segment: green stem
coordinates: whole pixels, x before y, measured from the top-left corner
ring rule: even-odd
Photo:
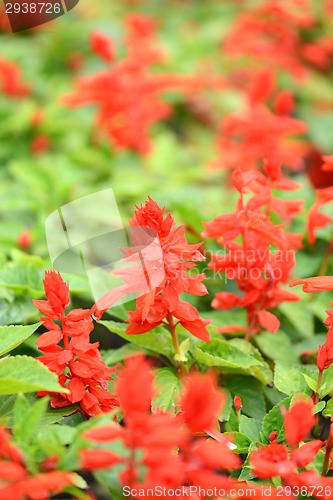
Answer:
[[[178,338],[176,330],[176,325],[175,325],[173,317],[171,313],[169,312],[167,316],[167,319],[170,330],[172,337],[172,341],[175,352],[176,355],[180,355],[180,351]]]

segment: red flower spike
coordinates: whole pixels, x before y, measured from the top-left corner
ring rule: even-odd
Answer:
[[[226,278],[235,281],[240,293],[218,292],[212,302],[212,307],[219,309],[230,309],[234,307],[244,307],[247,311],[247,328],[234,325],[217,329],[220,333],[241,332],[246,330],[246,340],[263,329],[275,332],[279,329],[280,323],[278,319],[269,309],[274,308],[285,301],[295,301],[301,298],[280,286],[288,281],[291,269],[295,266],[294,251],[301,247],[301,235],[287,233],[282,226],[273,224],[268,214],[271,210],[284,215],[286,219],[292,218],[300,207],[290,204],[286,206],[275,198],[272,190],[277,187],[292,190],[298,187],[283,176],[279,162],[271,159],[264,162],[265,175],[257,170],[248,170],[244,172],[239,168],[235,169],[232,175],[233,184],[240,194],[234,212],[221,215],[209,222],[204,223],[205,229],[203,236],[216,239],[223,249],[219,254],[212,254],[209,267],[219,273],[224,273]],[[245,200],[243,194],[253,194]]]
[[[206,260],[200,249],[201,244],[189,245],[186,239],[183,226],[177,227],[174,219],[170,213],[165,215],[165,210],[154,201],[149,196],[146,203],[136,208],[134,217],[130,220],[130,224],[133,229],[132,238],[135,245],[139,248],[147,246],[147,234],[150,234],[149,246],[141,252],[144,256],[144,270],[141,263],[113,271],[116,275],[123,279],[124,284],[108,293],[97,302],[97,309],[103,310],[107,309],[121,298],[131,293],[146,292],[136,300],[136,309],[129,314],[127,334],[139,334],[147,332],[162,324],[167,323],[172,331],[179,323],[195,336],[205,341],[209,341],[209,333],[206,327],[211,322],[201,318],[196,308],[187,302],[180,300],[180,295],[184,293],[200,296],[207,294],[207,290],[202,282],[205,278],[205,274],[197,274],[189,276],[186,271],[194,268],[196,262]],[[124,262],[136,262],[141,259],[137,252],[133,253],[133,249],[129,248],[123,250],[126,255]],[[155,245],[150,242],[153,237],[159,242]],[[147,291],[147,282],[149,282],[149,291]]]
[[[59,383],[70,391],[69,394],[51,394],[51,406],[55,408],[64,407],[79,402],[81,411],[88,416],[96,416],[110,411],[118,404],[114,397],[105,389],[108,380],[111,380],[111,375],[115,369],[109,369],[101,358],[97,343],[90,343],[90,334],[93,329],[92,310],[79,309],[66,312],[70,302],[68,285],[64,282],[60,274],[54,271],[49,271],[45,273],[44,286],[47,300],[37,300],[33,302],[43,315],[41,319],[48,331],[40,336],[36,342],[37,346],[43,353],[38,359],[52,371],[58,375]],[[63,340],[64,348],[57,344]],[[47,393],[39,393],[40,397]]]

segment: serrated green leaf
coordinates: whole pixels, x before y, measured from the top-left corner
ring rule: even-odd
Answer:
[[[242,339],[235,338],[228,342],[236,347],[246,354],[249,355],[259,361],[260,365],[256,366],[252,366],[247,370],[248,374],[253,376],[257,379],[264,384],[268,384],[272,383],[273,379],[273,373],[269,366],[266,362],[257,348],[248,342]]]
[[[39,361],[27,356],[15,356],[4,358],[0,361],[0,394],[14,394],[20,392],[34,392],[39,391],[62,392],[68,392],[58,382],[58,377]]]
[[[18,346],[34,333],[41,324],[42,323],[36,323],[36,324],[24,326],[19,325],[15,326],[12,325],[8,326],[0,326],[0,356],[4,355]]]
[[[154,384],[157,390],[157,394],[153,401],[152,406],[154,410],[160,408],[165,411],[175,410],[177,401],[181,391],[182,386],[176,374],[173,370],[166,368],[161,368],[157,373],[155,377]]]
[[[195,347],[194,356],[198,362],[210,367],[215,366],[226,368],[248,368],[254,366],[260,366],[261,362],[249,355],[244,353],[238,348],[234,346],[231,342],[220,339],[215,339],[208,343]]]
[[[277,362],[275,367],[274,380],[275,387],[280,391],[286,395],[291,396],[298,392],[305,392],[310,393],[311,391],[308,386],[303,374],[312,375],[312,371],[301,365],[293,365],[286,363],[281,362]]]
[[[241,415],[239,430],[240,432],[248,437],[249,437],[252,442],[255,442],[260,440],[261,422],[260,422],[253,418],[248,417],[245,415]]]
[[[263,436],[269,443],[269,437],[272,432],[277,432],[277,440],[281,442],[284,438],[283,416],[281,412],[281,406],[287,409],[289,408],[291,401],[291,397],[286,398],[271,409],[265,416],[262,422],[262,430]]]

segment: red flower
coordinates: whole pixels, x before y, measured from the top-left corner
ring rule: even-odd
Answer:
[[[156,28],[155,23],[152,19],[139,15],[133,15],[128,18],[127,23],[128,33],[126,39],[127,56],[123,59],[114,62],[113,43],[103,35],[95,33],[92,37],[93,49],[108,62],[113,61],[112,67],[98,73],[78,79],[75,92],[64,98],[64,103],[72,107],[90,104],[94,104],[98,107],[97,118],[97,127],[104,131],[116,149],[131,149],[142,155],[147,154],[151,148],[149,133],[152,124],[168,117],[172,111],[171,106],[164,101],[164,94],[169,91],[178,91],[190,94],[206,86],[218,88],[225,85],[224,79],[194,76],[167,74],[158,74],[152,71],[152,66],[163,61],[164,55],[160,49],[156,47],[155,32]]]
[[[204,274],[189,275],[187,271],[193,269],[196,262],[206,260],[199,249],[201,244],[188,245],[183,226],[177,227],[174,219],[170,213],[164,217],[164,209],[161,208],[149,197],[145,205],[138,207],[130,223],[133,229],[133,240],[140,252],[135,252],[130,248],[126,250],[128,257],[124,258],[124,262],[135,262],[142,258],[143,262],[113,272],[125,281],[124,285],[108,293],[97,302],[97,309],[105,310],[121,297],[130,293],[147,292],[136,300],[136,310],[130,313],[129,321],[128,334],[140,334],[151,330],[163,323],[167,323],[172,331],[178,322],[195,336],[203,340],[209,340],[209,334],[206,327],[210,322],[201,318],[196,308],[180,299],[180,294],[185,293],[202,296],[208,292],[203,284]],[[177,323],[173,322],[176,317]]]
[[[89,337],[93,327],[92,317],[93,310],[75,309],[66,314],[66,310],[70,303],[68,286],[59,274],[54,271],[49,271],[45,273],[44,286],[47,300],[34,300],[34,305],[42,312],[41,320],[48,331],[40,336],[37,341],[37,347],[44,353],[38,359],[59,376],[59,383],[69,390],[69,394],[52,394],[51,403],[52,407],[64,407],[79,402],[82,413],[91,416],[95,416],[112,410],[117,403],[107,389],[107,383],[115,369],[108,369],[101,357],[97,343],[90,343]],[[64,343],[64,348],[58,345],[62,339]]]
[[[213,307],[219,309],[229,309],[235,307],[243,307],[247,309],[248,319],[247,338],[260,331],[260,327],[276,333],[279,327],[279,321],[274,314],[266,310],[276,307],[282,302],[299,300],[298,296],[279,286],[288,280],[290,271],[295,266],[294,250],[301,247],[301,235],[291,234],[284,231],[283,227],[272,223],[269,217],[270,207],[276,207],[276,201],[272,195],[272,189],[278,187],[282,189],[295,189],[295,183],[283,177],[278,163],[270,161],[265,163],[266,178],[261,172],[251,170],[244,172],[237,168],[233,173],[232,178],[233,185],[240,192],[240,197],[234,212],[221,215],[205,224],[204,236],[216,239],[223,249],[217,254],[212,254],[209,265],[214,271],[225,274],[226,278],[235,281],[242,295],[238,295],[228,292],[222,292],[218,293],[212,303]],[[235,328],[239,329],[238,325],[232,325],[219,332],[230,331]],[[285,207],[284,214],[291,218],[290,207]],[[249,193],[254,193],[245,203],[244,196]],[[272,251],[273,246],[278,250]]]
[[[315,277],[293,280],[289,283],[289,286],[294,287],[303,284],[303,291],[308,293],[313,292],[317,292],[324,291],[333,290],[333,276],[319,276]]]
[[[83,466],[91,470],[113,466],[122,463],[122,468],[119,476],[122,484],[143,491],[156,486],[173,489],[193,485],[209,488],[219,486],[229,491],[236,484],[234,480],[221,476],[219,472],[241,468],[241,459],[229,449],[227,439],[216,431],[208,433],[215,439],[200,438],[195,433],[204,432],[206,428],[212,428],[220,412],[225,397],[219,391],[212,375],[191,374],[186,381],[184,394],[180,402],[181,412],[177,417],[172,413],[162,413],[158,410],[154,413],[150,412],[153,379],[148,364],[142,357],[138,356],[127,361],[117,384],[117,392],[124,418],[122,427],[115,423],[105,424],[86,431],[83,437],[96,442],[112,442],[120,439],[127,452],[121,457],[108,450],[92,449],[83,450],[81,457]]]
[[[21,82],[22,78],[20,69],[14,62],[8,61],[4,58],[0,58],[0,91],[12,97],[22,97],[27,96],[31,91],[29,87]]]
[[[104,34],[97,32],[92,33],[90,38],[91,46],[92,50],[99,56],[103,59],[108,62],[112,62],[115,56],[113,42]]]

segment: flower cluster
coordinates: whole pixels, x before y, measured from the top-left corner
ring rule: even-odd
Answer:
[[[84,468],[93,470],[121,465],[120,482],[123,486],[144,490],[157,486],[177,489],[181,486],[222,487],[228,491],[236,482],[213,471],[229,471],[239,468],[241,464],[239,457],[230,450],[230,443],[213,428],[224,403],[225,397],[217,388],[214,378],[209,374],[205,375],[193,374],[185,381],[184,393],[179,403],[181,411],[176,417],[173,413],[151,412],[151,405],[153,393],[153,377],[145,360],[138,356],[127,361],[117,381],[116,389],[124,419],[122,427],[115,423],[98,426],[84,433],[85,438],[95,442],[111,443],[120,439],[126,450],[126,454],[120,454],[108,449],[87,449],[82,451],[81,459]],[[210,440],[199,435],[206,432],[214,433],[215,438]]]
[[[51,494],[58,494],[63,492],[66,487],[75,483],[75,476],[69,472],[61,471],[42,472],[35,475],[30,475],[24,462],[24,457],[22,452],[12,441],[9,432],[0,426],[0,497],[5,500],[21,500],[25,499],[30,500],[45,500],[49,498]]]
[[[44,285],[46,300],[33,300],[34,304],[42,314],[41,320],[48,331],[42,334],[37,341],[37,347],[44,353],[38,359],[52,371],[58,375],[60,385],[68,389],[68,393],[52,394],[51,405],[55,408],[68,406],[74,403],[79,403],[83,415],[96,416],[112,410],[117,403],[115,399],[107,389],[107,383],[115,369],[109,369],[101,358],[98,348],[99,343],[90,343],[90,334],[93,329],[92,315],[95,310],[73,309],[66,314],[66,310],[70,303],[68,286],[58,273],[52,270],[45,273]],[[63,346],[59,345],[63,341]]]
[[[258,166],[263,157],[276,161],[294,168],[300,166],[300,162],[307,149],[306,143],[296,137],[306,131],[307,127],[304,122],[291,116],[294,109],[294,103],[293,96],[287,91],[275,92],[276,76],[272,70],[264,70],[255,75],[250,86],[245,95],[246,103],[243,109],[227,115],[222,120],[218,134],[217,147],[221,157],[211,165],[220,168],[235,168],[241,165],[248,170]],[[267,103],[274,95],[274,101],[271,107]]]
[[[283,302],[299,300],[298,296],[279,286],[288,280],[289,274],[294,265],[294,250],[301,247],[301,235],[286,232],[282,225],[275,225],[269,218],[270,209],[280,207],[285,218],[291,218],[300,206],[277,200],[272,196],[272,188],[285,189],[294,189],[298,186],[292,181],[284,178],[277,164],[269,162],[265,165],[267,177],[257,170],[243,172],[239,169],[235,170],[232,176],[233,185],[239,193],[239,200],[234,212],[221,215],[205,224],[204,236],[216,239],[224,249],[224,254],[212,254],[209,266],[215,271],[224,273],[228,279],[234,280],[242,294],[241,296],[228,292],[217,293],[212,303],[213,308],[228,309],[236,307],[243,307],[247,310],[248,322],[246,338],[248,339],[262,328],[275,332],[279,327],[279,321],[275,315],[268,311]],[[238,326],[225,327],[227,331],[243,331],[244,329]],[[271,246],[276,248],[275,252],[271,251]],[[248,197],[249,192],[253,195]]]
[[[219,88],[225,85],[224,79],[219,77],[185,76],[174,74],[160,74],[150,71],[154,65],[162,63],[165,58],[163,51],[157,48],[155,38],[156,24],[151,18],[139,15],[128,16],[127,23],[128,32],[125,42],[127,50],[125,59],[115,60],[115,49],[111,40],[99,33],[93,33],[91,44],[93,49],[102,59],[110,64],[109,68],[90,76],[80,78],[77,82],[77,90],[63,99],[68,106],[80,106],[90,104],[96,104],[98,108],[97,127],[105,131],[115,148],[120,149],[131,149],[143,155],[147,154],[151,147],[149,132],[150,126],[154,123],[167,117],[171,114],[172,108],[162,99],[166,91],[179,91],[191,94],[206,86]]]
[[[328,68],[333,49],[333,40],[331,36],[322,35],[313,40],[313,35],[320,22],[320,18],[316,19],[311,4],[308,0],[265,0],[239,17],[222,49],[231,57],[249,56],[253,62],[260,65],[271,66],[289,72],[297,78],[303,78],[309,75],[309,67],[313,66],[319,69],[324,70]],[[310,33],[311,37],[302,37],[303,32]],[[323,5],[323,10],[329,11],[328,6]]]
[[[180,295],[184,293],[200,296],[207,294],[207,290],[202,282],[205,277],[203,273],[188,275],[186,271],[195,268],[195,262],[205,261],[205,257],[200,251],[201,244],[188,244],[184,232],[184,226],[177,226],[171,214],[164,215],[164,209],[160,208],[156,202],[149,197],[145,204],[138,207],[130,222],[137,248],[141,248],[148,240],[153,242],[139,253],[133,254],[133,249],[129,248],[127,252],[129,256],[122,259],[126,262],[141,259],[139,263],[113,272],[124,280],[125,284],[102,297],[96,304],[99,310],[107,309],[116,300],[121,296],[134,292],[141,292],[148,288],[147,293],[143,293],[136,301],[136,310],[131,312],[128,321],[127,334],[138,334],[150,331],[159,325],[165,324],[170,328],[175,346],[176,354],[180,353],[175,329],[178,323],[195,336],[205,341],[209,340],[209,334],[206,327],[209,321],[202,319],[194,306],[180,299]]]
[[[310,493],[310,486],[313,492],[310,494],[317,498],[331,498],[331,488],[333,484],[333,479],[320,476],[313,470],[304,470],[315,458],[320,449],[324,446],[324,442],[320,440],[313,440],[303,443],[315,425],[314,406],[311,400],[300,399],[296,399],[291,407],[287,412],[283,407],[284,419],[284,426],[287,445],[282,443],[278,443],[276,433],[272,433],[270,437],[271,443],[265,446],[262,446],[257,450],[251,452],[250,459],[250,464],[252,468],[252,472],[260,479],[268,479],[276,476],[280,477],[284,486],[304,488],[303,492]]]

